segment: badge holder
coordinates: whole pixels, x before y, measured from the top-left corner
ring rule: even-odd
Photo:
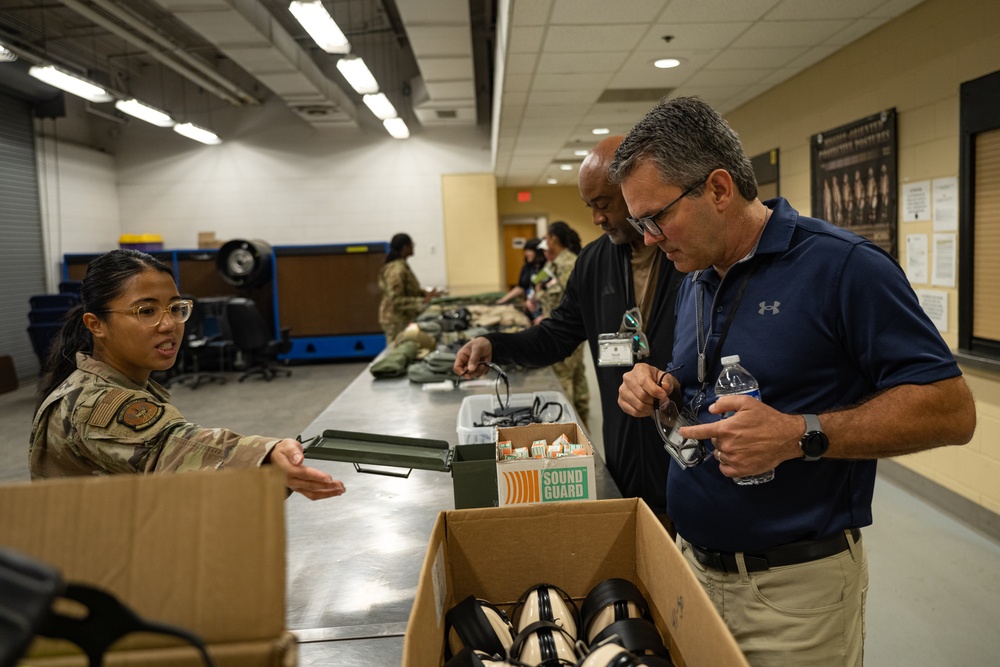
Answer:
[[[598,366],[634,366],[634,355],[632,345],[632,336],[628,334],[616,333],[607,333],[598,335]]]

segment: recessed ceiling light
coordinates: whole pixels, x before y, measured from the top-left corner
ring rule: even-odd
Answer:
[[[569,164],[560,164],[560,169],[564,171],[569,171],[573,169],[573,166]]]
[[[591,132],[595,135],[605,135],[610,133],[610,130],[607,128],[594,128]]]
[[[575,150],[574,153],[575,156],[581,156],[581,157],[589,155],[589,151],[584,149],[580,149],[582,150]]]
[[[678,67],[681,63],[681,61],[675,58],[662,58],[664,59],[659,59],[653,62],[654,67],[662,69],[668,69]]]
[[[558,180],[555,178],[548,178],[546,182],[550,185],[554,185],[558,183]]]

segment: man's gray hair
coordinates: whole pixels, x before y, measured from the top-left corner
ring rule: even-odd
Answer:
[[[692,97],[680,97],[671,99],[663,99],[635,125],[617,149],[609,170],[609,178],[618,185],[634,170],[640,160],[650,159],[656,166],[662,181],[685,189],[705,178],[715,169],[724,169],[730,174],[741,195],[748,200],[754,200],[759,192],[752,166],[744,151],[738,136],[718,112],[702,100]],[[700,186],[692,193],[697,195],[702,191]]]

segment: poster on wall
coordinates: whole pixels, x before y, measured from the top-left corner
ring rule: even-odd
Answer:
[[[815,135],[810,138],[811,154],[811,200],[813,216],[822,218],[867,238],[898,258],[896,243],[897,192],[896,113],[894,108]]]

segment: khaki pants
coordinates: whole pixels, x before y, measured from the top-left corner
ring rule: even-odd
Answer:
[[[559,362],[553,363],[553,370],[564,392],[574,408],[582,424],[586,428],[589,415],[589,404],[590,400],[589,389],[586,378],[583,354],[586,343],[582,343],[570,356]]]
[[[861,539],[855,544],[848,533],[850,549],[836,555],[814,561],[757,572],[745,573],[741,554],[736,555],[741,572],[727,573],[707,568],[696,561],[688,543],[678,535],[677,544],[750,663],[754,667],[816,666],[821,667],[841,666],[860,667],[863,663],[865,601],[868,587],[867,557]]]

